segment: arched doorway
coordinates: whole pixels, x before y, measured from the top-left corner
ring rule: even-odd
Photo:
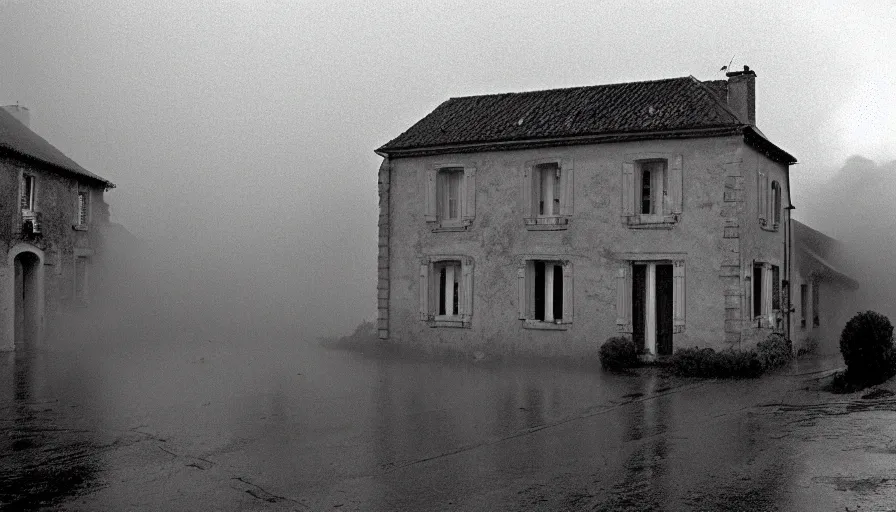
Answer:
[[[40,334],[41,314],[41,281],[40,277],[41,263],[40,259],[34,252],[24,251],[16,255],[13,262],[14,268],[14,338],[16,347],[31,347],[38,343]]]

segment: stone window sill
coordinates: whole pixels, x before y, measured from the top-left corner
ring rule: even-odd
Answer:
[[[73,226],[72,224],[72,229],[78,231],[85,231],[89,230],[87,225],[78,224],[74,224]]]
[[[435,233],[440,232],[460,232],[467,231],[470,227],[473,221],[469,220],[465,220],[463,221],[455,221],[442,223],[436,222],[430,222],[431,231]]]
[[[779,224],[774,224],[770,225],[761,222],[760,225],[761,229],[765,231],[771,232],[775,232],[779,231]]]
[[[457,318],[449,318],[439,318],[427,320],[428,326],[432,328],[470,328],[470,321]]]
[[[550,322],[546,322],[544,321],[527,319],[523,321],[523,329],[540,330],[544,330],[563,331],[568,330],[570,324]]]
[[[568,229],[569,221],[569,217],[524,217],[524,223],[527,230],[534,231],[545,231],[564,230]]]
[[[626,222],[627,226],[632,229],[671,229],[679,222],[679,215],[675,214],[669,215],[640,214],[627,217]]]

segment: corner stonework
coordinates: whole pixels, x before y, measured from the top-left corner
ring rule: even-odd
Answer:
[[[725,305],[724,332],[725,341],[730,344],[740,343],[741,337],[743,310],[743,289],[741,279],[741,259],[740,220],[745,209],[745,200],[744,177],[741,172],[742,160],[739,150],[735,161],[726,163],[725,168],[723,203],[721,215],[723,221],[719,244],[721,251],[720,271],[719,275],[724,287]]]
[[[389,339],[389,307],[390,285],[390,269],[389,265],[390,257],[390,196],[391,166],[388,158],[384,158],[378,173],[379,212],[378,225],[378,279],[377,283],[378,311],[377,330],[379,339]]]

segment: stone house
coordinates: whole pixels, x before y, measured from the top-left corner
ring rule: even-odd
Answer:
[[[83,305],[88,301],[91,263],[101,245],[99,229],[109,218],[108,207],[103,198],[103,193],[115,184],[84,169],[30,129],[30,113],[25,107],[15,106],[0,107],[0,256],[0,350],[31,346],[40,342],[48,319],[67,308]]]
[[[793,324],[785,291],[791,271],[789,167],[796,159],[766,138],[755,124],[755,73],[747,69],[727,73],[727,80],[701,81],[694,77],[449,99],[406,131],[375,151],[384,158],[379,170],[378,337],[429,348],[446,347],[457,350],[568,356],[590,354],[606,339],[619,333],[629,335],[649,354],[665,355],[682,346],[744,347]]]

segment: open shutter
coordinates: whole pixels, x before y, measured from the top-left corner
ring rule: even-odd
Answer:
[[[461,284],[462,298],[462,308],[461,317],[464,322],[469,322],[471,318],[473,310],[473,294],[472,271],[472,260],[469,259],[462,262],[462,280]]]
[[[429,308],[428,304],[429,292],[429,264],[425,263],[420,265],[419,286],[419,316],[420,320],[427,320],[429,316]]]
[[[763,311],[766,317],[766,326],[772,327],[774,314],[773,309],[773,301],[772,297],[773,291],[773,277],[770,264],[764,262],[762,276],[763,281],[762,285],[763,299]]]
[[[573,301],[573,283],[572,262],[566,262],[563,266],[563,281],[562,285],[563,293],[563,300],[562,323],[567,324],[571,324],[573,321],[574,306]]]
[[[683,332],[685,327],[686,298],[685,265],[684,261],[675,261],[673,264],[673,332],[678,333]]]
[[[758,171],[757,178],[757,201],[758,215],[761,225],[765,225],[767,221],[767,205],[768,183],[767,175],[763,171]]]
[[[519,319],[527,319],[527,297],[528,296],[526,283],[526,267],[524,262],[522,267],[518,267],[518,303]]]
[[[573,161],[569,159],[563,159],[561,165],[561,186],[560,215],[569,216],[573,215],[574,199],[574,170]]]
[[[534,166],[528,163],[523,166],[522,187],[522,207],[523,217],[531,217],[535,215],[534,201],[533,196],[533,188],[532,188],[534,177]]]
[[[683,190],[682,165],[682,155],[675,155],[669,164],[669,175],[668,183],[671,208],[671,214],[682,214]]]
[[[426,222],[437,222],[437,183],[438,170],[433,168],[427,168],[425,172],[425,181],[424,185],[425,201],[425,211],[424,213]]]
[[[470,224],[475,217],[476,199],[476,169],[473,167],[465,167],[464,172],[464,209],[463,218],[466,224]]]
[[[624,267],[619,270],[617,276],[617,305],[616,303],[617,318],[616,322],[618,331],[632,333],[631,308],[631,265],[626,262]]]
[[[623,163],[622,172],[622,215],[628,217],[634,215],[634,163],[630,162]]]

